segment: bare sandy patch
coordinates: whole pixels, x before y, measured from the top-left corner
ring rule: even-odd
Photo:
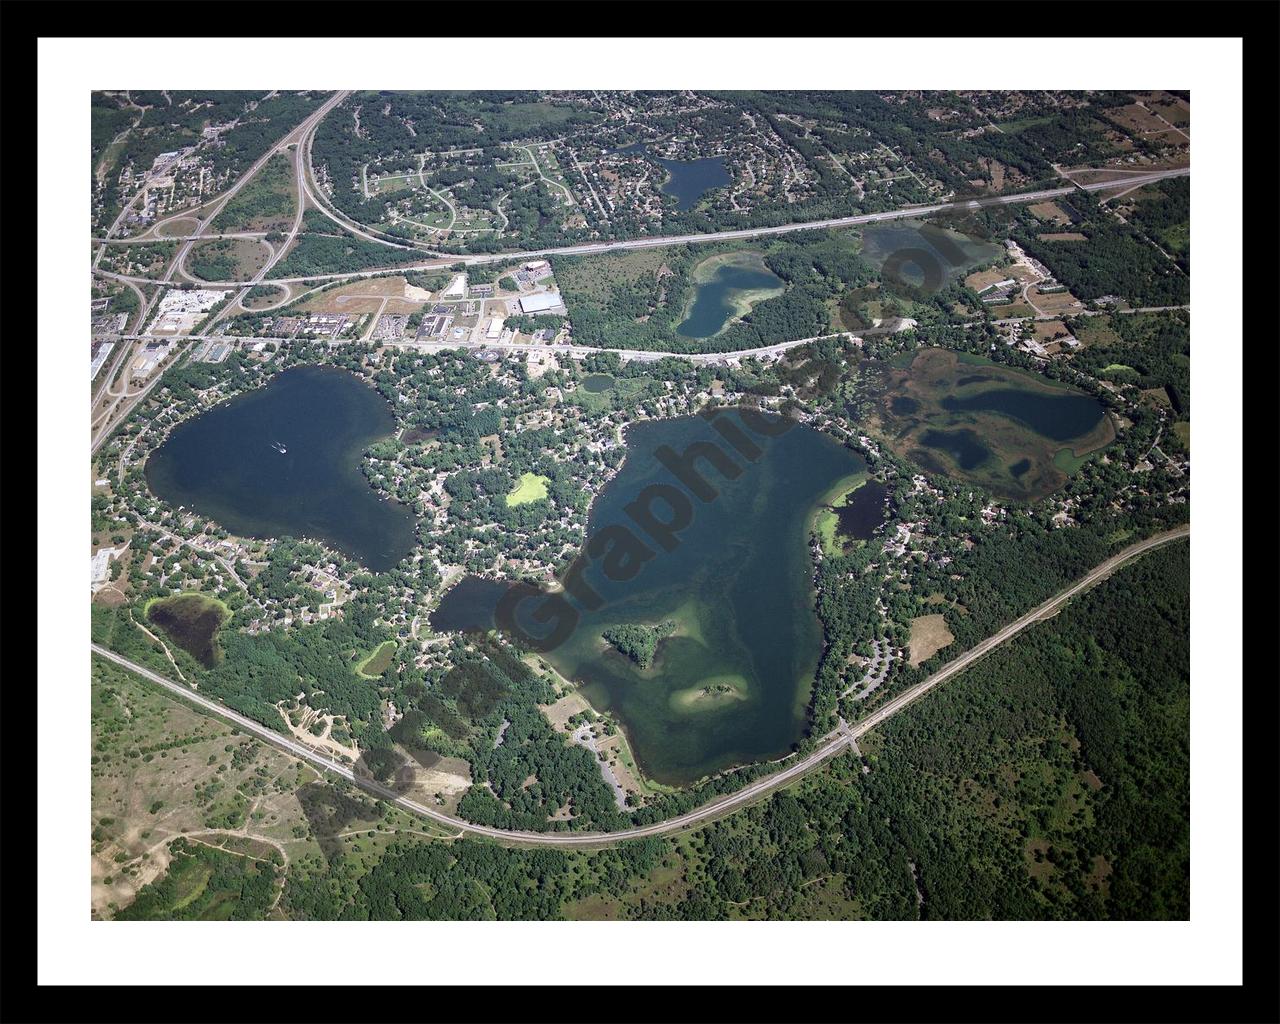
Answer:
[[[1012,275],[1009,268],[993,268],[971,274],[965,278],[964,284],[968,287],[979,292],[1002,281],[1008,280]]]
[[[310,707],[303,708],[301,718],[297,726],[292,722],[289,715],[281,704],[276,704],[280,714],[288,729],[296,739],[310,746],[349,758],[353,762],[359,758],[359,751],[355,744],[344,746],[331,736],[333,726],[336,720],[335,716],[328,714],[320,714]],[[318,721],[323,722],[323,732],[319,735],[313,734],[309,729]]]
[[[955,638],[947,627],[944,614],[931,614],[911,619],[909,666],[917,666],[951,643]]]
[[[1042,221],[1051,221],[1060,225],[1071,224],[1071,217],[1063,211],[1054,200],[1030,205],[1027,209],[1033,216]]]
[[[565,695],[550,705],[540,705],[540,709],[551,725],[559,731],[566,732],[570,731],[567,724],[570,718],[590,709],[588,702],[578,692],[574,691]]]
[[[1074,295],[1067,291],[1044,293],[1034,287],[1028,290],[1028,296],[1031,302],[1045,314],[1058,316],[1074,313],[1083,308],[1083,304]]]
[[[1048,343],[1060,338],[1068,336],[1070,332],[1061,320],[1051,320],[1049,321],[1036,321],[1035,326],[1035,335],[1037,340],[1043,343]]]

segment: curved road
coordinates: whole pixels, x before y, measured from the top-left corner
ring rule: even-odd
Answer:
[[[1055,613],[1067,600],[1114,572],[1119,566],[1158,546],[1190,537],[1190,525],[1185,525],[1130,546],[1095,568],[1080,580],[1021,617],[851,726],[844,723],[823,738],[819,747],[797,763],[683,815],[657,823],[606,833],[542,833],[507,830],[474,824],[417,803],[372,780],[356,776],[352,768],[335,763],[314,749],[269,729],[186,687],[91,642],[91,651],[145,678],[324,770],[329,771],[407,811],[470,834],[521,844],[570,847],[593,847],[677,831],[720,816],[799,779],[856,742],[857,738],[919,699],[923,695],[1031,625]]]

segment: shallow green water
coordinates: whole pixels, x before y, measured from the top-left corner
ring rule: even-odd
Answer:
[[[695,297],[687,317],[677,328],[677,334],[692,338],[708,338],[718,333],[735,314],[734,298],[741,292],[781,288],[785,283],[764,265],[754,266],[737,263],[727,263],[720,266],[709,280],[696,285]]]
[[[582,387],[587,391],[593,393],[602,393],[614,387],[616,382],[612,376],[605,374],[589,374],[582,379]]]
[[[600,596],[599,608],[587,608],[576,597],[572,602],[580,617],[569,638],[544,656],[565,676],[581,681],[592,704],[615,713],[623,723],[643,772],[666,784],[687,784],[708,773],[733,765],[783,755],[804,733],[807,703],[822,646],[821,627],[813,608],[812,565],[807,542],[811,514],[836,482],[866,468],[857,454],[810,428],[795,425],[777,438],[761,437],[731,413],[723,414],[762,450],[755,463],[739,455],[705,420],[695,417],[636,424],[627,430],[628,455],[620,473],[597,498],[588,527],[588,546],[609,527],[626,527],[652,554],[631,580],[608,579],[602,569],[607,549],[590,559],[581,580]],[[676,548],[668,553],[639,528],[624,508],[654,484],[676,484],[676,478],[657,456],[663,445],[677,455],[696,442],[713,442],[742,472],[728,481],[703,460],[697,471],[719,494],[705,504],[678,484],[691,506],[691,522],[676,534]],[[430,622],[435,629],[488,626],[502,586],[473,580],[452,589]],[[653,665],[645,671],[602,641],[602,630],[623,623],[655,624],[675,619],[677,635],[661,642]],[[545,635],[549,627],[534,628],[528,617],[542,599],[532,597],[523,603],[518,621],[532,634]],[[668,506],[656,498],[648,503],[658,519],[669,519]]]
[[[1004,251],[1000,244],[969,236],[920,221],[903,220],[874,223],[863,228],[863,256],[878,269],[909,285],[930,289],[939,288],[975,267],[992,261]]]
[[[144,471],[151,491],[172,506],[196,510],[238,535],[254,537],[308,537],[325,541],[376,571],[388,570],[409,553],[415,542],[415,520],[408,508],[379,498],[360,471],[361,451],[373,441],[393,434],[396,420],[389,404],[370,386],[346,370],[324,367],[299,367],[282,372],[265,386],[233,399],[179,425],[148,460]],[[280,454],[273,442],[287,449]]]

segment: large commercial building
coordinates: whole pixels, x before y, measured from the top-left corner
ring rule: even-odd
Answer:
[[[522,297],[519,301],[522,312],[528,314],[543,312],[562,306],[562,300],[559,292],[552,291],[534,294],[530,296]]]

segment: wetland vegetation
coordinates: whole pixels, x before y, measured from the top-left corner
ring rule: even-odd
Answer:
[[[1115,426],[1100,401],[1071,387],[963,353],[933,348],[919,350],[898,360],[871,368],[872,391],[879,394],[873,421],[895,451],[932,471],[971,480],[1003,498],[1033,500],[1054,492],[1085,459],[1115,439]]]
[[[207,669],[221,661],[222,653],[217,641],[218,631],[230,615],[228,608],[214,596],[198,593],[185,593],[150,601],[144,611],[148,622],[157,627],[170,639]]]

